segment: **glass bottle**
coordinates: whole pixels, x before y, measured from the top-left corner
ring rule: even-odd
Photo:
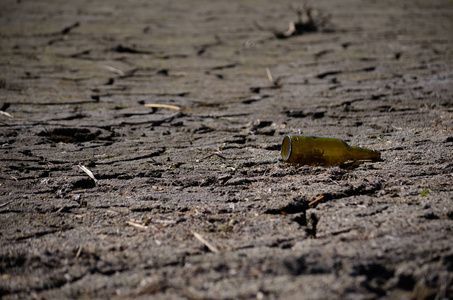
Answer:
[[[351,162],[367,160],[377,161],[380,160],[380,152],[375,150],[371,150],[354,146],[350,146],[341,139],[324,137],[306,136],[295,134],[289,134],[284,137],[282,144],[282,156],[284,162],[307,165],[341,165],[347,162]]]

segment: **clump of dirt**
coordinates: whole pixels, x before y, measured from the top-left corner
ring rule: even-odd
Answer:
[[[330,15],[326,15],[315,9],[309,5],[305,5],[299,8],[293,7],[293,9],[297,15],[297,21],[290,21],[288,29],[284,32],[280,31],[274,31],[275,37],[279,39],[285,39],[294,36],[301,35],[307,33],[311,33],[316,32],[323,29],[330,23],[331,17]]]

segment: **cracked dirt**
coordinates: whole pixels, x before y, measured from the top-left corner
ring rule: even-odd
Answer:
[[[286,32],[289,22],[298,19],[291,1],[137,1],[25,1],[6,0],[0,3],[0,154],[0,296],[5,299],[53,299],[80,298],[115,299],[445,299],[453,297],[453,100],[453,4],[447,0],[419,1],[316,1],[314,8],[331,17],[329,23],[316,31],[277,38],[275,32]],[[280,162],[280,144],[285,134],[297,133],[342,138],[348,143],[381,151],[383,161],[363,163],[349,168],[293,166]],[[182,109],[144,107],[151,103],[177,106]],[[78,166],[85,166],[97,180],[93,180]]]

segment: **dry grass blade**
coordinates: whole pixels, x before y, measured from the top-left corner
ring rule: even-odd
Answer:
[[[269,81],[272,83],[274,82],[271,72],[269,68],[266,68],[266,73]]]
[[[205,245],[208,249],[214,253],[218,254],[221,252],[218,249],[206,240],[199,234],[195,232],[192,231],[193,234],[195,238]]]
[[[125,76],[126,74],[126,73],[118,69],[111,66],[105,65],[101,67],[105,68],[107,70],[117,74],[121,76]]]
[[[319,195],[316,199],[309,203],[309,207],[310,206],[316,203],[324,198],[324,195],[322,194],[320,195]]]
[[[97,180],[93,174],[89,169],[82,165],[78,165],[79,168],[86,173],[89,177],[93,179],[96,184],[98,180]]]
[[[10,114],[1,110],[0,111],[0,115],[3,115],[10,118],[15,118]]]
[[[83,248],[82,246],[79,246],[78,250],[75,256],[76,259],[81,255]]]
[[[13,200],[7,202],[6,203],[0,204],[0,208],[1,208],[8,205],[9,204],[13,202]]]
[[[177,106],[173,105],[161,104],[144,104],[145,107],[156,108],[165,108],[169,109],[178,110],[178,111],[182,109],[181,108]]]
[[[144,225],[131,221],[126,221],[127,224],[134,227],[141,229],[148,229],[148,227]]]

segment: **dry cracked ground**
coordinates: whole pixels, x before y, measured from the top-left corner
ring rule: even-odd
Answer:
[[[113,1],[5,0],[0,2],[0,170],[0,296],[4,299],[366,299],[451,299],[453,295],[453,2],[445,0],[420,1],[324,0],[312,3],[313,28],[285,35],[290,21],[299,21],[297,13],[310,8],[294,1],[153,0]],[[284,134],[297,133],[341,138],[350,144],[380,150],[383,160],[339,167],[290,166],[280,160],[280,145]],[[302,23],[309,24],[307,14],[302,14]],[[143,104],[158,104],[162,107],[147,107]]]

